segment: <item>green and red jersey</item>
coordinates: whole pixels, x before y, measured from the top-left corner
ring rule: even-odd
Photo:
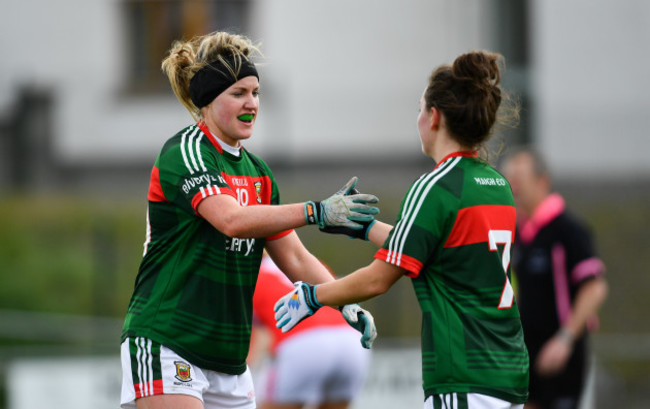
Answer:
[[[519,313],[509,281],[510,264],[516,221],[516,213],[510,186],[504,177],[477,156],[477,152],[460,152],[445,157],[431,173],[425,174],[410,187],[402,203],[399,217],[386,242],[374,257],[405,269],[411,278],[422,312],[422,354],[423,386],[426,397],[436,394],[459,393],[481,393],[515,403],[525,403],[528,393],[528,356],[525,346]]]
[[[197,366],[229,374],[240,374],[245,371],[252,321],[252,298],[266,240],[282,237],[291,231],[286,231],[269,238],[237,238],[225,236],[197,213],[198,204],[208,196],[225,194],[234,197],[242,206],[279,204],[279,192],[271,171],[261,159],[242,148],[239,157],[223,151],[219,143],[203,123],[186,127],[166,142],[155,162],[151,175],[148,197],[147,232],[144,255],[136,279],[134,292],[130,301],[122,333],[122,341],[128,337],[141,337],[150,339],[166,346]]]

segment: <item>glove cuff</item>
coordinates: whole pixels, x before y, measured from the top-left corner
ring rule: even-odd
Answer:
[[[372,227],[376,221],[376,219],[374,219],[366,225],[366,223],[362,223],[364,226],[363,230],[362,228],[363,236],[364,237],[359,237],[366,241],[368,241],[369,240],[368,235],[369,237],[369,232]]]
[[[306,223],[309,225],[316,224],[321,225],[321,206],[319,201],[307,201],[304,205],[305,217]]]
[[[307,305],[313,313],[323,306],[317,299],[316,293],[316,289],[317,285],[311,285],[303,282],[302,288],[303,294]]]

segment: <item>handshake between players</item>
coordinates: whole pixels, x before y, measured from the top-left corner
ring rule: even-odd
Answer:
[[[330,197],[320,202],[306,202],[305,207],[306,220],[310,224],[318,224],[320,230],[327,233],[338,234],[345,234],[353,238],[360,238],[367,240],[369,230],[375,222],[373,215],[379,213],[379,209],[367,204],[379,202],[375,196],[358,192],[355,187],[358,179],[354,176],[340,190]],[[296,281],[293,290],[279,299],[274,306],[276,325],[283,332],[287,332],[304,319],[312,315],[323,306],[318,300],[316,294],[316,286],[300,281]],[[355,303],[338,307],[347,323],[362,334],[361,343],[364,348],[370,349],[377,335],[373,317],[368,311]]]

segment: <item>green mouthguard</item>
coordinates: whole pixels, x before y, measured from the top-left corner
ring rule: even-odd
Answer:
[[[239,120],[246,121],[252,121],[254,117],[254,115],[252,114],[244,114],[237,117]]]

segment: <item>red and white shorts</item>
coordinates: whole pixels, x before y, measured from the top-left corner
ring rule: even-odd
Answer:
[[[170,349],[149,339],[136,337],[138,338],[128,338],[121,344],[121,357],[123,376],[121,398],[121,408],[136,408],[135,399],[148,396],[167,394],[181,394],[196,397],[203,402],[205,409],[220,408],[224,407],[246,409],[255,409],[255,397],[252,378],[249,368],[242,375],[231,375],[204,369],[193,365]]]

